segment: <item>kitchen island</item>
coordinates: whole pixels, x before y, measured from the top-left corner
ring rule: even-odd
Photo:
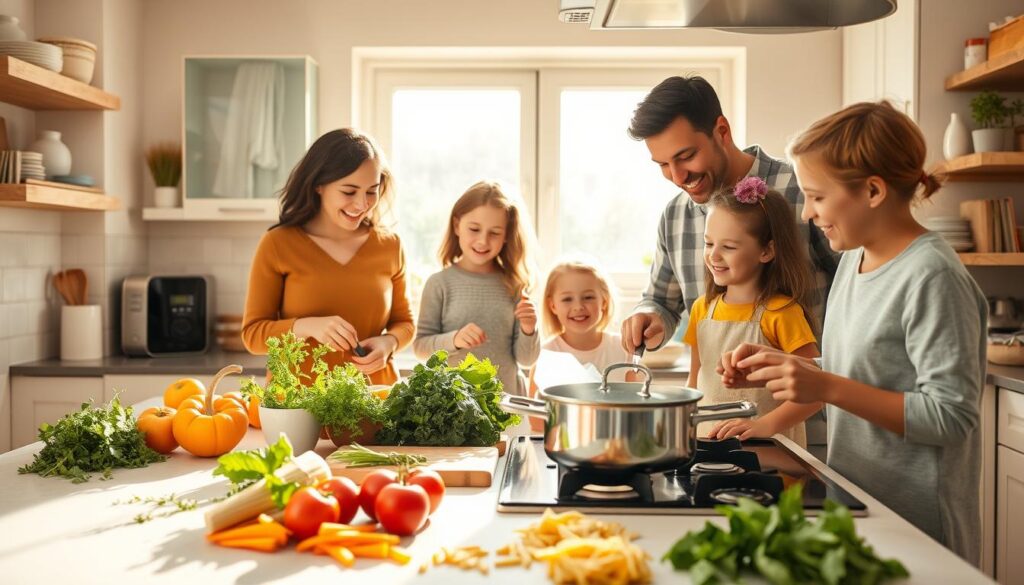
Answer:
[[[5,585],[45,583],[232,583],[242,585],[261,583],[371,583],[382,585],[405,583],[547,583],[544,567],[536,562],[531,569],[513,568],[492,569],[488,576],[443,565],[418,575],[418,567],[442,546],[451,547],[475,544],[492,551],[514,540],[514,531],[536,521],[540,515],[497,513],[496,506],[498,481],[505,462],[500,458],[494,484],[489,488],[450,488],[440,507],[417,536],[404,538],[402,543],[414,558],[407,566],[359,558],[354,568],[344,569],[327,557],[295,552],[293,546],[273,554],[222,548],[206,543],[202,511],[189,511],[137,525],[133,517],[150,509],[144,504],[115,505],[115,501],[174,493],[180,497],[207,498],[223,495],[227,481],[210,475],[216,460],[196,458],[178,449],[168,461],[133,470],[117,469],[110,480],[102,481],[97,473],[88,483],[73,484],[63,479],[17,474],[17,468],[30,462],[42,443],[34,443],[0,456],[0,574]],[[787,443],[794,451],[866,504],[869,517],[856,519],[858,531],[882,557],[898,558],[909,570],[912,578],[896,583],[991,583],[986,577],[794,444]],[[652,556],[650,563],[655,583],[687,583],[687,577],[659,559],[686,531],[701,527],[709,517],[685,516],[600,515],[601,519],[618,522],[642,536],[636,543]],[[263,446],[262,432],[251,429],[239,448],[246,449]],[[321,441],[316,451],[325,456],[334,449],[330,441]]]

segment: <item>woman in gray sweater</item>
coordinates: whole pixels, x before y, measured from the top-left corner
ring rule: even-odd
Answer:
[[[726,385],[766,384],[777,399],[827,403],[829,465],[969,562],[978,564],[981,537],[979,501],[980,459],[979,407],[985,372],[987,303],[981,291],[945,240],[921,227],[910,212],[916,197],[928,198],[940,184],[923,170],[925,144],[921,132],[910,119],[885,102],[855,104],[812,125],[789,146],[799,183],[807,198],[802,217],[818,224],[833,249],[844,253],[829,295],[823,333],[821,369],[812,361],[764,347],[744,345],[722,356],[721,371]]]

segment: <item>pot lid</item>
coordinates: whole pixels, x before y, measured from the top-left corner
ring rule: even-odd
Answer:
[[[644,389],[649,383],[629,382],[607,383],[605,390],[600,383],[594,382],[553,386],[540,391],[540,397],[556,402],[571,404],[633,407],[672,406],[695,403],[702,398],[702,392],[684,387],[662,386],[648,386],[649,394],[645,395]]]

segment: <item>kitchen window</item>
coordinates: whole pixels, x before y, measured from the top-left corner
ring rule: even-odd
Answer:
[[[363,99],[369,106],[355,116],[379,141],[389,157],[398,184],[394,216],[408,256],[412,299],[417,302],[422,281],[439,268],[436,253],[453,203],[470,184],[482,179],[498,179],[526,211],[537,238],[537,261],[542,274],[563,255],[585,254],[597,259],[612,275],[618,288],[620,316],[632,308],[646,286],[661,212],[678,189],[662,177],[643,143],[631,139],[626,132],[635,106],[654,85],[674,74],[700,74],[717,88],[728,117],[734,106],[734,61],[645,59],[584,62],[576,60],[566,65],[530,65],[529,59],[491,60],[486,68],[461,58],[415,63],[404,60],[378,62],[363,79]],[[743,122],[730,117],[739,144],[743,143]]]

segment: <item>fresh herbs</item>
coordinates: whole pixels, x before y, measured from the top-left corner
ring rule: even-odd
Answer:
[[[196,509],[199,505],[207,503],[207,499],[202,501],[188,498],[180,498],[174,493],[164,496],[152,496],[144,497],[136,495],[126,500],[116,500],[112,505],[148,504],[152,506],[149,512],[137,514],[133,519],[135,523],[141,524],[150,521],[157,517],[167,517],[182,512]],[[154,515],[155,512],[165,507],[171,510]]]
[[[237,451],[225,454],[218,458],[218,466],[213,470],[213,475],[223,475],[233,484],[228,495],[232,495],[261,480],[265,480],[274,502],[279,508],[283,508],[292,494],[301,486],[296,482],[286,482],[273,473],[292,457],[292,446],[283,434],[276,443],[265,448],[246,451]]]
[[[406,454],[393,452],[383,453],[372,450],[357,443],[352,443],[349,450],[343,451],[339,450],[331,454],[327,459],[343,462],[349,468],[362,467],[386,466],[411,467],[425,464],[427,460],[426,456],[415,454]]]
[[[805,517],[802,506],[801,485],[797,484],[784,491],[777,505],[765,507],[749,499],[740,499],[736,506],[717,506],[716,510],[728,519],[729,531],[708,522],[701,531],[691,531],[674,544],[662,560],[669,560],[677,570],[688,570],[694,585],[736,582],[741,572],[748,571],[759,573],[770,582],[777,585],[802,583],[851,584],[874,584],[889,578],[907,577],[909,573],[899,561],[891,559],[881,560],[856,532],[852,516],[847,508],[828,500],[822,513],[814,521]]]
[[[383,424],[385,417],[383,400],[370,391],[365,375],[352,364],[334,367],[323,376],[322,391],[314,391],[310,393],[305,409],[313,415],[321,425],[328,427],[333,437],[348,430],[352,437],[361,437],[363,432],[362,424]]]
[[[116,395],[105,407],[93,407],[91,402],[82,404],[81,410],[64,416],[55,425],[43,424],[40,428],[38,438],[46,444],[35,456],[33,462],[18,469],[18,473],[36,473],[44,477],[59,476],[67,478],[76,483],[87,482],[91,472],[102,472],[103,479],[110,479],[113,468],[140,468],[155,462],[164,461],[166,457],[152,450],[145,444],[144,435],[138,430],[130,407],[123,407]]]
[[[384,404],[388,423],[377,435],[378,443],[392,445],[491,446],[498,442],[501,431],[519,422],[521,418],[501,410],[499,406],[502,385],[497,376],[497,368],[487,359],[481,361],[471,354],[456,367],[447,366],[447,352],[438,351],[424,364],[417,365],[407,381],[395,384]]]
[[[328,346],[320,345],[312,350],[312,377],[302,371],[302,366],[310,356],[306,342],[297,338],[291,331],[279,337],[267,338],[268,355],[267,360],[267,368],[270,373],[270,380],[266,388],[259,386],[253,377],[242,383],[242,395],[259,397],[262,407],[278,409],[305,408],[314,394],[323,393],[329,367],[322,357],[331,350]]]

